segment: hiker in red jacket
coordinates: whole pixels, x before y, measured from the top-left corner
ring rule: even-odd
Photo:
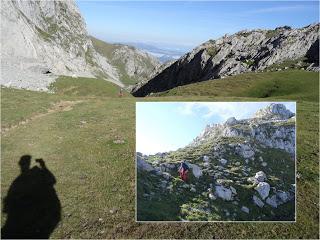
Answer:
[[[187,181],[188,175],[189,167],[186,163],[185,161],[186,160],[182,161],[180,166],[179,169],[180,178],[185,182]]]

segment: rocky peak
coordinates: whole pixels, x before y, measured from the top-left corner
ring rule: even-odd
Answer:
[[[263,30],[259,29],[248,31],[249,30],[241,31],[232,35],[227,35],[215,40],[210,40],[197,47],[160,72],[142,85],[137,86],[132,92],[134,96],[145,96],[151,93],[161,92],[179,86],[202,81],[221,78],[247,72],[260,71],[264,71],[286,61],[296,61],[298,66],[299,61],[305,58],[309,59],[308,65],[312,64],[317,66],[318,52],[315,44],[319,38],[319,24],[317,23],[302,28],[292,29],[286,26],[270,30]],[[313,67],[312,69],[318,69]]]
[[[294,116],[295,114],[290,111],[291,110],[286,109],[285,105],[281,104],[271,103],[271,104],[264,108],[257,111],[254,117],[256,118],[267,119],[283,120],[288,119]]]
[[[110,65],[108,60],[96,52],[89,37],[88,36],[85,23],[76,5],[75,1],[69,0],[65,1],[3,1],[1,5],[1,43],[2,47],[1,56],[1,69],[2,73],[1,84],[10,87],[24,88],[35,90],[47,90],[47,87],[60,75],[89,77],[93,77],[97,75],[103,76],[107,79],[119,85],[122,85],[118,78],[116,69]]]

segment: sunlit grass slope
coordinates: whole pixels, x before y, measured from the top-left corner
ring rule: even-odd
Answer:
[[[9,186],[19,173],[18,161],[22,155],[29,154],[36,158],[43,158],[49,170],[55,175],[57,182],[55,186],[62,208],[62,218],[58,226],[52,234],[51,238],[254,238],[319,238],[319,188],[318,176],[319,146],[319,124],[318,83],[316,74],[311,77],[306,73],[305,82],[300,87],[286,92],[284,88],[279,95],[271,94],[267,99],[257,93],[263,90],[263,86],[249,79],[250,84],[244,80],[232,85],[236,89],[244,89],[234,96],[231,89],[221,83],[218,97],[212,96],[213,92],[209,91],[198,96],[174,96],[137,99],[128,96],[120,98],[117,95],[118,87],[97,81],[73,79],[60,79],[53,87],[57,93],[42,93],[23,90],[1,89],[2,120],[1,125],[9,129],[1,133],[2,140],[1,149],[1,200],[6,196]],[[258,100],[297,100],[297,170],[301,175],[297,182],[297,223],[181,223],[177,224],[157,223],[135,223],[135,101],[187,101],[199,99],[203,101]],[[65,109],[54,108],[59,102],[74,103]],[[289,73],[293,78],[304,74],[299,71]],[[2,226],[5,222],[7,216],[2,213]],[[219,94],[228,91],[229,95]],[[25,120],[25,124],[18,125]],[[280,84],[278,80],[273,80]]]

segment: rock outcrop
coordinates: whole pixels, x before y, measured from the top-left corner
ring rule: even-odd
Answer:
[[[139,85],[131,91],[134,96],[141,97],[153,93],[161,92],[179,86],[207,80],[221,78],[246,72],[266,70],[274,65],[294,60],[298,63],[307,57],[310,66],[312,64],[314,69],[318,69],[319,63],[318,51],[319,39],[319,24],[314,24],[298,29],[292,29],[289,27],[280,27],[273,30],[263,30],[241,31],[232,35],[226,35],[221,38],[214,40],[209,40],[185,55],[159,73],[143,85]]]
[[[46,90],[49,84],[54,81],[57,75],[62,75],[92,77],[98,73],[102,74],[110,80],[120,85],[115,69],[108,63],[107,59],[103,58],[95,51],[87,34],[85,23],[74,1],[4,1],[1,5],[1,42],[2,46],[1,55],[1,68],[2,72],[1,85],[38,90]]]
[[[58,76],[63,75],[75,77],[98,77],[114,83],[120,86],[124,86],[124,83],[128,84],[128,78],[136,79],[131,84],[141,80],[149,78],[158,67],[159,63],[151,56],[132,47],[124,45],[120,47],[112,44],[105,44],[115,49],[109,56],[104,55],[93,43],[87,32],[85,23],[74,0],[56,1],[8,1],[1,2],[1,84],[7,87],[11,87],[43,91],[47,91],[49,86]]]
[[[294,209],[295,189],[295,121],[294,114],[281,104],[270,104],[251,118],[247,119],[241,119],[229,118],[225,123],[209,125],[191,144],[172,152],[155,154],[150,156],[139,154],[137,159],[138,169],[138,217],[140,209],[147,212],[143,215],[151,218],[138,220],[150,220],[154,217],[159,220],[165,210],[174,205],[179,209],[178,214],[175,218],[166,220],[234,220],[289,220],[294,221],[295,215]],[[179,177],[177,170],[183,160],[190,166],[189,181],[183,182]],[[140,172],[141,158],[152,167],[144,167],[146,170]],[[157,206],[157,210],[147,210],[143,208],[144,204]],[[142,196],[147,192],[153,192],[152,198]],[[284,215],[285,209],[292,209]]]

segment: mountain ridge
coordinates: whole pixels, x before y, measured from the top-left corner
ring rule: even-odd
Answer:
[[[319,23],[315,23],[302,28],[294,29],[286,26],[277,28],[273,30],[263,30],[259,29],[250,31],[244,30],[231,35],[226,35],[215,40],[210,40],[202,44],[183,56],[158,74],[146,82],[138,84],[133,88],[132,93],[134,96],[141,97],[154,93],[165,91],[175,87],[208,80],[213,79],[221,78],[246,72],[259,71],[280,71],[288,67],[287,66],[282,69],[273,65],[288,62],[294,62],[294,67],[305,68],[312,70],[318,70],[319,62],[318,52],[319,38],[318,34],[319,30]]]

